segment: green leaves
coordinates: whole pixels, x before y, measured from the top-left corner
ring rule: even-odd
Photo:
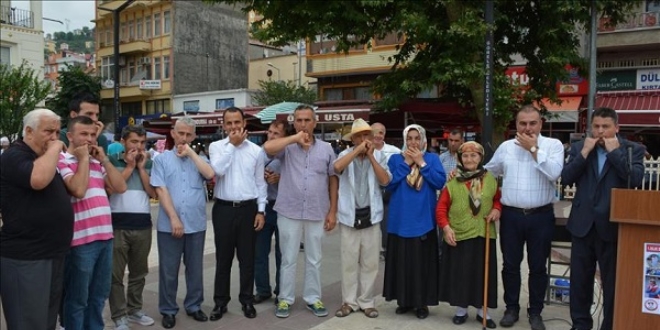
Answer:
[[[42,80],[37,73],[27,62],[23,62],[20,66],[14,67],[4,64],[0,64],[0,136],[6,136],[12,141],[16,140],[20,134],[23,118],[26,113],[36,108],[37,104],[44,100],[52,88],[49,83]]]
[[[83,92],[88,92],[100,99],[101,81],[100,77],[88,75],[81,67],[67,65],[67,69],[59,71],[58,82],[59,90],[54,98],[48,102],[48,107],[54,111],[64,119],[68,118],[70,110],[68,104],[76,94]]]
[[[287,101],[290,102],[296,102],[308,104],[314,103],[317,99],[317,95],[316,91],[307,88],[303,86],[296,86],[293,81],[268,81],[260,80],[259,83],[260,89],[253,98],[260,105],[267,106]]]

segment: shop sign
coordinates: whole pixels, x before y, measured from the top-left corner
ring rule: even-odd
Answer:
[[[140,80],[139,85],[139,89],[152,90],[162,89],[161,88],[161,80]]]
[[[356,110],[358,111],[350,110],[339,110],[337,111],[330,111],[326,112],[322,111],[317,111],[316,115],[316,119],[317,123],[339,123],[352,122],[356,119],[360,118],[368,121],[369,114],[369,110]],[[294,114],[278,114],[276,118],[281,119],[287,118],[285,119],[289,122],[294,122]]]
[[[641,69],[637,70],[637,89],[648,90],[660,90],[660,68],[655,68],[653,69]]]
[[[625,70],[623,71],[604,71],[598,74],[597,75],[597,91],[609,91],[632,90],[636,90],[636,80],[637,78],[635,70]]]

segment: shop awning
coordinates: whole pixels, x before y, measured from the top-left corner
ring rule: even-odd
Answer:
[[[596,108],[603,107],[607,107],[616,110],[619,118],[619,125],[626,126],[655,127],[660,127],[660,90],[641,90],[639,91],[624,91],[602,92],[597,93],[595,104]]]
[[[262,110],[256,114],[254,116],[260,119],[263,124],[268,124],[275,120],[278,114],[287,114],[291,113],[299,106],[303,103],[293,102],[282,102],[267,107]]]
[[[543,105],[547,109],[550,115],[547,121],[550,122],[578,122],[579,109],[582,102],[582,96],[572,96],[570,97],[559,97],[560,103],[556,103],[547,98],[543,98],[540,103],[535,101],[533,105],[539,108]]]

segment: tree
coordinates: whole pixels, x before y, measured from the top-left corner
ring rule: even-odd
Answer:
[[[302,38],[314,40],[318,34],[336,40],[336,52],[346,52],[352,47],[371,43],[393,32],[404,40],[397,48],[397,53],[388,59],[392,65],[391,71],[380,76],[373,85],[374,91],[384,97],[379,104],[386,109],[394,108],[402,101],[438,85],[445,97],[458,99],[462,104],[475,110],[478,119],[483,120],[484,96],[484,41],[487,28],[483,18],[485,1],[435,0],[397,1],[387,0],[353,1],[338,1],[204,0],[209,3],[224,3],[242,6],[244,12],[255,11],[264,17],[254,23],[256,38],[275,45],[283,45]],[[511,121],[513,112],[520,104],[546,97],[556,99],[555,82],[569,77],[564,67],[568,64],[580,68],[580,74],[585,74],[587,66],[579,51],[581,30],[588,31],[591,0],[530,1],[526,0],[495,0],[494,47],[495,70],[494,79],[494,141],[501,141],[507,124]],[[512,57],[519,55],[527,60],[526,70],[530,80],[528,92],[521,96],[504,74],[507,66],[513,63]],[[618,24],[638,2],[623,0],[601,0],[596,3],[600,14],[609,17],[610,24]]]
[[[72,100],[75,95],[84,92],[90,93],[100,99],[101,83],[101,79],[100,77],[88,75],[81,67],[67,65],[67,69],[59,72],[58,81],[59,90],[56,95],[48,104],[49,108],[50,108],[63,118],[68,118],[70,110],[68,107],[68,103]]]
[[[13,142],[21,133],[22,120],[26,113],[34,109],[40,102],[44,100],[52,88],[49,83],[40,78],[38,72],[31,68],[27,62],[23,62],[20,66],[15,67],[5,64],[0,64],[0,135],[6,136]]]
[[[260,89],[253,98],[260,105],[267,106],[287,101],[292,102],[298,102],[308,104],[314,103],[317,99],[317,94],[315,91],[303,86],[298,86],[292,81],[268,81],[260,80],[259,82]]]

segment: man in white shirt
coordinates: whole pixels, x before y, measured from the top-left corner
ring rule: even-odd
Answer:
[[[242,109],[231,107],[224,111],[223,124],[227,138],[212,143],[209,148],[211,165],[216,175],[216,184],[214,190],[215,202],[212,211],[212,219],[215,237],[216,255],[216,264],[214,299],[215,306],[210,316],[211,321],[219,320],[227,310],[227,305],[230,300],[230,282],[232,262],[235,252],[239,261],[240,273],[240,288],[239,299],[245,317],[252,318],[257,316],[253,305],[254,273],[254,262],[256,234],[264,225],[264,215],[267,199],[267,187],[264,177],[264,158],[260,147],[248,140],[245,119]]]
[[[379,315],[375,307],[375,285],[378,272],[378,261],[381,233],[379,223],[382,219],[383,213],[381,187],[387,185],[392,178],[387,169],[387,157],[380,152],[375,150],[372,141],[373,135],[371,127],[362,119],[357,119],[353,123],[351,132],[342,138],[353,142],[354,146],[343,151],[334,163],[334,170],[339,176],[339,196],[337,217],[341,227],[342,293],[343,304],[334,315],[344,317],[358,310],[362,310],[367,317],[374,318]]]
[[[504,288],[504,300],[506,304],[506,310],[500,324],[504,327],[511,327],[518,321],[520,308],[519,299],[521,280],[520,267],[523,257],[523,247],[527,245],[527,257],[529,269],[529,305],[528,312],[530,325],[533,330],[545,330],[541,315],[548,278],[546,267],[546,262],[549,257],[555,222],[553,207],[555,200],[555,183],[562,171],[564,151],[562,143],[557,139],[541,136],[542,121],[540,111],[531,105],[525,105],[516,114],[516,138],[501,143],[490,162],[484,167],[496,176],[503,176],[502,195],[501,202],[503,206],[500,224],[500,241],[503,258],[502,276]]]
[[[386,127],[381,123],[378,122],[371,125],[374,136],[373,137],[373,142],[375,149],[381,152],[386,158],[386,164],[391,155],[401,153],[401,150],[395,146],[385,143],[384,141],[386,134]],[[381,231],[381,260],[385,260],[384,256],[387,245],[387,220],[389,201],[390,193],[384,189],[382,191],[384,211],[383,212],[383,218],[380,223]]]

